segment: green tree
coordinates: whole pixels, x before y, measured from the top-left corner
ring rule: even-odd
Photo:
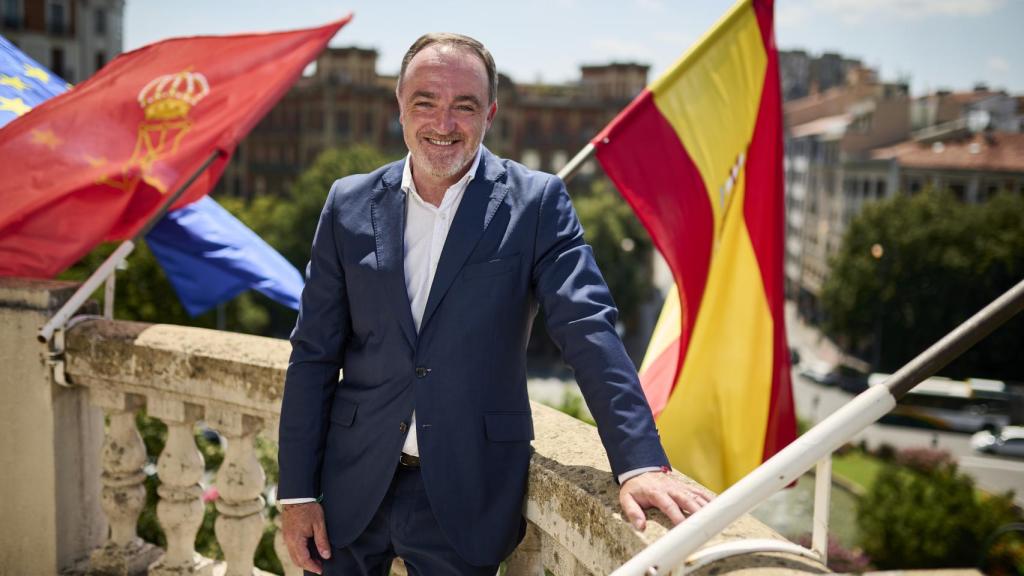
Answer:
[[[869,205],[849,225],[840,251],[831,263],[831,273],[823,288],[822,303],[826,314],[825,329],[852,351],[870,358],[880,343],[880,369],[888,372],[900,367],[1024,277],[1024,197],[1004,193],[981,205],[965,205],[946,192],[929,191],[913,196],[904,195]],[[1020,341],[1024,341],[1024,318],[1017,317],[947,368],[948,375],[1020,379],[1017,361]]]
[[[648,334],[638,334],[642,319],[642,307],[650,300],[653,293],[651,257],[653,253],[653,245],[647,232],[629,205],[606,179],[598,179],[593,182],[588,191],[574,197],[573,202],[583,227],[586,241],[592,246],[597,261],[620,312],[619,318],[623,325],[627,341],[643,338]]]
[[[311,166],[303,172],[284,197],[270,196],[257,197],[246,206],[237,200],[225,203],[243,222],[255,231],[299,269],[304,270],[309,258],[311,244],[319,217],[331,187],[337,179],[353,174],[368,173],[393,160],[375,148],[367,145],[353,145],[325,150],[320,154]]]
[[[999,526],[1016,520],[1011,495],[979,497],[971,478],[959,472],[952,460],[943,460],[929,466],[907,466],[891,464],[884,468],[869,491],[860,501],[857,515],[863,549],[877,568],[882,570],[963,567],[976,565],[984,542]]]

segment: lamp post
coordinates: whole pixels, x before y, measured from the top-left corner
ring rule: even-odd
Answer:
[[[872,364],[873,371],[879,372],[880,368],[882,345],[882,331],[883,309],[884,304],[882,296],[884,276],[882,268],[882,259],[884,255],[884,248],[882,244],[878,243],[874,243],[871,247],[870,252],[871,256],[876,260],[876,277],[879,288],[878,293],[876,296],[877,301],[873,343]]]

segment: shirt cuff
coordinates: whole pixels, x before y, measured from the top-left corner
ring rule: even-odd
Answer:
[[[662,467],[644,467],[624,472],[618,476],[618,481],[620,485],[625,483],[627,480],[648,472],[658,472],[662,471]]]
[[[289,498],[285,499],[281,499],[277,500],[277,505],[301,504],[306,503],[317,502],[317,498]]]

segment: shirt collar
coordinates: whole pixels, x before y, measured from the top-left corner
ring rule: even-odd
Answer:
[[[447,189],[452,190],[463,191],[475,177],[482,155],[482,151],[483,145],[481,144],[478,149],[468,171],[461,179]],[[419,196],[412,177],[412,157],[410,152],[406,156],[401,183],[401,189],[407,193],[411,193]],[[450,201],[450,197],[455,195],[446,194],[445,198],[442,202],[442,206]]]

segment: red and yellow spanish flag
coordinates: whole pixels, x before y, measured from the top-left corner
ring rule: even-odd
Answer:
[[[592,141],[601,165],[641,219],[672,270],[676,285],[667,299],[641,369],[641,379],[671,461],[679,469],[716,491],[727,488],[795,438],[795,421],[783,305],[783,196],[781,102],[771,0],[741,0],[670,70],[648,87]]]
[[[322,27],[277,33],[173,38],[122,54],[82,84],[38,106],[0,129],[0,276],[50,277],[67,268],[103,240],[130,239],[156,212],[166,196],[182,186],[217,149],[222,153],[178,200],[171,210],[196,202],[213,188],[239,142],[289,89],[309,62],[316,58],[339,29],[350,20],[351,16]]]

